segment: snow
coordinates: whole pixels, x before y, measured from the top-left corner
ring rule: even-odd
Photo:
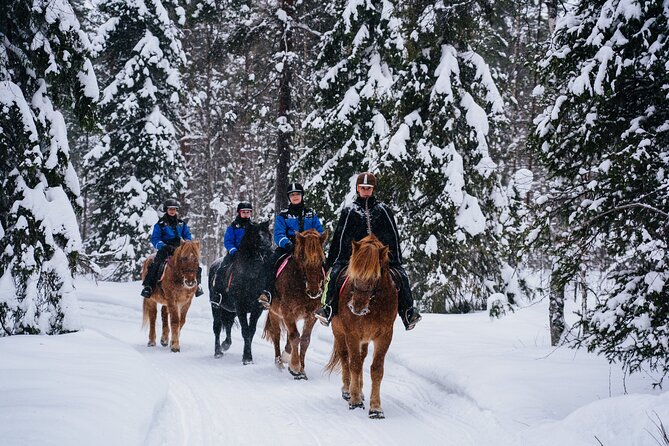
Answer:
[[[340,396],[340,376],[321,374],[332,348],[332,331],[317,324],[305,362],[309,381],[294,381],[286,371],[280,372],[273,366],[273,348],[259,336],[266,315],[262,315],[253,345],[255,364],[242,366],[240,328],[233,328],[233,345],[223,358],[214,359],[209,305],[207,295],[195,299],[182,334],[182,353],[175,354],[163,347],[146,348],[147,334],[141,327],[140,283],[97,283],[78,278],[77,284],[83,331],[59,336],[17,336],[0,338],[0,443],[9,446],[29,444],[52,445],[75,444],[118,445],[319,444],[420,445],[558,445],[583,446],[601,443],[610,446],[656,446],[658,418],[667,426],[669,418],[669,393],[651,387],[652,377],[643,373],[623,379],[621,368],[587,352],[550,347],[546,301],[521,309],[501,319],[490,319],[486,313],[459,315],[426,314],[415,330],[406,333],[397,319],[394,338],[386,359],[381,395],[386,420],[368,420],[366,410],[350,411]],[[568,301],[567,315],[572,318],[578,304]],[[371,381],[366,373],[364,388],[368,401]]]

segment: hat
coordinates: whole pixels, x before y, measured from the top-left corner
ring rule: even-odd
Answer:
[[[163,211],[166,212],[168,208],[180,208],[180,202],[173,198],[168,198],[163,204]]]
[[[370,186],[374,188],[375,188],[377,184],[377,180],[374,174],[373,174],[369,172],[363,172],[358,175],[356,182],[356,190],[358,186]]]
[[[294,192],[298,192],[302,195],[304,195],[304,190],[303,186],[299,183],[290,183],[287,192],[288,196],[289,195]]]
[[[247,210],[252,211],[253,209],[251,203],[247,202],[240,202],[237,206],[237,211],[238,213],[243,210]]]

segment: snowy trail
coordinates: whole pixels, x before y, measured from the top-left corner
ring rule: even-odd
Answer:
[[[332,336],[329,328],[317,326],[307,356],[308,381],[294,381],[286,371],[281,372],[274,367],[272,346],[260,337],[265,318],[261,317],[253,344],[254,364],[246,366],[241,364],[242,342],[238,326],[233,329],[233,344],[222,359],[213,358],[213,336],[207,295],[198,297],[191,308],[181,339],[182,353],[174,354],[164,347],[146,348],[148,328],[141,329],[141,301],[137,284],[99,284],[82,283],[78,292],[85,325],[131,346],[147,359],[169,386],[167,401],[154,415],[147,443],[153,445],[284,444],[368,444],[402,445],[418,443],[448,445],[514,445],[521,444],[490,411],[482,408],[453,383],[421,375],[403,355],[399,348],[407,348],[407,342],[398,343],[397,339],[411,336],[416,332],[406,333],[397,321],[395,339],[386,360],[386,370],[381,393],[383,407],[387,418],[381,421],[367,419],[367,410],[349,411],[347,404],[340,396],[340,374],[322,375],[322,369],[331,352]],[[370,400],[369,357],[365,364],[365,397]]]

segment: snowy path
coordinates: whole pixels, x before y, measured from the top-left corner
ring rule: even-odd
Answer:
[[[367,410],[349,411],[347,404],[340,396],[340,374],[322,375],[322,369],[331,352],[332,336],[330,329],[320,326],[315,329],[307,359],[308,381],[296,381],[273,365],[272,345],[260,338],[265,316],[261,318],[253,345],[254,365],[243,366],[241,362],[242,341],[238,327],[233,330],[233,345],[222,359],[213,358],[213,337],[207,295],[198,298],[192,307],[181,339],[182,351],[176,355],[164,347],[147,348],[147,329],[141,330],[141,302],[136,284],[102,284],[97,287],[87,283],[80,287],[79,296],[85,326],[128,344],[146,358],[169,386],[167,402],[155,411],[153,426],[147,440],[149,445],[290,444],[331,444],[400,445],[414,444],[467,445],[520,445],[514,432],[509,432],[490,410],[484,409],[452,382],[424,375],[407,360],[400,349],[410,348],[411,336],[421,340],[420,329],[406,334],[397,320],[395,339],[387,359],[381,397],[387,419],[378,421],[367,419]],[[369,400],[369,359],[366,363],[365,394]]]

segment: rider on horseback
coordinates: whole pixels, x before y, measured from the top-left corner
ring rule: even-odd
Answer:
[[[235,255],[239,249],[247,227],[251,222],[251,218],[253,210],[251,203],[243,201],[237,204],[237,215],[227,228],[224,237],[224,243],[227,253],[222,262],[220,269],[221,273],[216,275],[215,289],[220,290],[224,279],[225,273],[234,259]]]
[[[141,294],[144,298],[149,298],[153,291],[158,280],[158,276],[164,263],[170,255],[174,253],[175,249],[180,246],[181,240],[192,240],[192,236],[186,222],[178,217],[178,211],[180,204],[176,199],[170,198],[165,201],[162,208],[165,213],[154,226],[151,238],[151,243],[158,251],[153,262],[149,267],[147,274],[142,283],[143,287]],[[198,269],[198,287],[196,292],[196,296],[202,295],[203,291],[200,285],[201,273],[201,269]]]
[[[275,283],[277,267],[283,257],[293,252],[296,233],[305,231],[309,229],[315,229],[322,235],[324,230],[317,214],[313,209],[305,207],[303,197],[304,193],[304,189],[300,183],[291,183],[287,191],[288,196],[290,203],[288,207],[280,211],[276,217],[274,227],[274,241],[277,247],[270,259],[271,270],[267,276],[265,287],[258,300],[268,310],[272,300]]]
[[[372,173],[364,172],[358,175],[356,182],[356,189],[358,196],[354,203],[342,211],[329,250],[327,263],[331,268],[326,281],[325,300],[322,307],[315,314],[324,326],[328,326],[332,317],[337,313],[338,299],[337,292],[338,288],[336,284],[343,269],[347,267],[352,253],[352,242],[360,240],[369,234],[373,234],[390,249],[390,267],[400,277],[393,277],[399,289],[398,296],[398,311],[406,330],[411,330],[422,319],[414,305],[407,274],[402,265],[399,235],[393,213],[388,206],[377,200],[373,195],[377,182],[376,178]]]

